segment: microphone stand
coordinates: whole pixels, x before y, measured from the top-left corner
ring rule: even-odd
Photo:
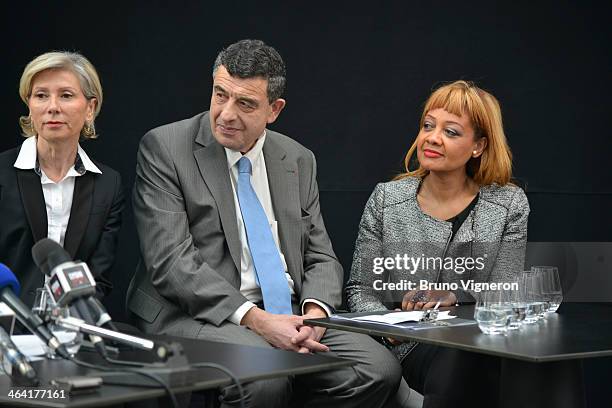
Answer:
[[[55,324],[66,329],[76,331],[87,334],[95,335],[122,343],[134,347],[148,351],[154,350],[155,346],[154,342],[149,340],[92,325],[88,324],[82,320],[73,317],[53,316],[51,318]],[[160,350],[158,350],[158,354],[160,354]]]
[[[53,302],[53,298],[50,294],[50,289],[46,281],[41,296],[38,314],[43,316],[44,320],[53,322],[53,324],[68,330],[85,334],[97,336],[111,340],[146,351],[155,351],[156,355],[163,360],[168,359],[168,351],[166,347],[160,346],[156,347],[153,341],[115,331],[89,324],[83,320],[75,317],[65,316],[60,312],[61,308]]]

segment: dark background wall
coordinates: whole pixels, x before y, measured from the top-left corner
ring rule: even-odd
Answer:
[[[134,179],[135,155],[140,137],[150,128],[188,117],[208,108],[210,96],[211,65],[219,49],[241,38],[260,38],[279,49],[288,67],[287,107],[272,129],[288,134],[314,151],[318,159],[321,202],[331,239],[345,268],[349,266],[362,208],[376,182],[388,180],[401,169],[402,157],[418,132],[418,120],[424,100],[436,84],[457,79],[474,80],[501,100],[507,136],[514,153],[515,176],[526,185],[531,208],[529,239],[533,241],[612,241],[612,177],[610,124],[610,9],[604,2],[527,1],[502,2],[415,1],[393,2],[287,2],[281,6],[266,2],[150,2],[111,5],[101,2],[71,2],[3,3],[0,31],[3,47],[0,81],[2,113],[0,151],[21,144],[17,118],[27,112],[17,93],[19,77],[26,63],[40,53],[55,49],[78,50],[88,57],[99,70],[106,96],[97,125],[101,139],[82,144],[90,155],[121,172],[129,196]],[[113,315],[122,317],[125,290],[137,261],[138,247],[130,205],[126,210],[115,274],[116,289],[107,303]]]

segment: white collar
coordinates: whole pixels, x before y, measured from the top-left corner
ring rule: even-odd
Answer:
[[[263,134],[258,139],[255,144],[248,152],[243,155],[241,152],[237,151],[224,147],[228,164],[228,168],[232,168],[242,157],[247,157],[251,162],[252,166],[255,166],[256,160],[257,162],[262,155],[262,151],[266,136],[266,131],[264,130]]]
[[[13,166],[20,169],[27,170],[33,169],[38,170],[36,145],[37,139],[36,137],[28,137],[22,144],[17,158]],[[75,159],[75,163],[80,159],[85,171],[102,174],[101,170],[94,164],[79,144],[77,152],[77,158]]]

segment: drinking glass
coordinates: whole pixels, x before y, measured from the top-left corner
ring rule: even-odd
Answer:
[[[38,315],[42,320],[46,322],[48,328],[53,334],[66,348],[68,352],[72,355],[77,353],[82,342],[82,335],[78,332],[66,329],[59,326],[54,323],[54,318],[59,316],[64,317],[70,316],[69,308],[57,305],[46,287],[36,289],[34,304],[32,308],[32,312]],[[47,357],[53,359],[57,357],[51,349],[44,345]]]
[[[531,270],[542,275],[542,290],[544,298],[548,305],[547,310],[548,313],[552,313],[556,312],[563,299],[562,288],[557,267],[549,266],[533,266]]]
[[[49,296],[46,288],[37,288],[35,293],[35,297],[32,309],[32,312],[37,315],[42,319],[45,320],[46,316],[45,315],[47,311],[48,307],[49,300]]]
[[[545,303],[543,298],[542,283],[542,277],[540,273],[532,271],[524,271],[522,277],[522,283],[524,287],[526,304],[527,304],[526,314],[524,323],[528,324],[532,324],[542,319],[546,310],[545,307]]]
[[[515,281],[506,281],[509,283],[515,283],[517,284],[515,289],[505,290],[502,295],[505,302],[509,303],[511,310],[509,321],[508,330],[514,330],[519,329],[522,325],[526,315],[527,306],[525,292],[525,287],[522,283],[523,275],[519,275]]]
[[[506,334],[509,324],[512,311],[511,304],[506,301],[503,291],[493,290],[486,290],[480,292],[477,296],[477,301],[475,309],[475,318],[481,331],[486,334]]]

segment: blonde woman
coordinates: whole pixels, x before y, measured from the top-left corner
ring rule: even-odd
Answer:
[[[346,288],[349,308],[353,312],[375,311],[398,308],[409,310],[433,308],[439,301],[442,307],[474,301],[471,282],[489,282],[509,279],[523,269],[529,207],[525,193],[512,182],[512,156],[504,133],[499,103],[493,95],[466,81],[457,81],[437,88],[428,99],[422,114],[419,133],[405,157],[406,172],[389,182],[377,185],[366,206],[360,225],[350,278]],[[411,386],[425,395],[425,406],[459,406],[463,403],[492,402],[495,398],[499,362],[495,358],[421,344],[397,342],[393,339],[383,339],[402,362],[405,378]],[[478,376],[484,392],[466,392],[466,369]]]
[[[98,296],[104,296],[112,288],[109,273],[114,260],[124,201],[119,173],[110,168],[92,160],[80,145],[79,141],[97,137],[94,121],[100,111],[103,97],[100,81],[93,65],[81,54],[68,52],[49,52],[36,57],[25,68],[20,80],[19,93],[28,110],[28,115],[19,119],[23,134],[26,138],[20,147],[0,153],[0,260],[14,271],[22,286],[21,298],[31,305],[36,288],[43,285],[43,276],[32,261],[31,248],[41,238],[50,238],[61,244],[73,258],[87,262],[97,282]]]

